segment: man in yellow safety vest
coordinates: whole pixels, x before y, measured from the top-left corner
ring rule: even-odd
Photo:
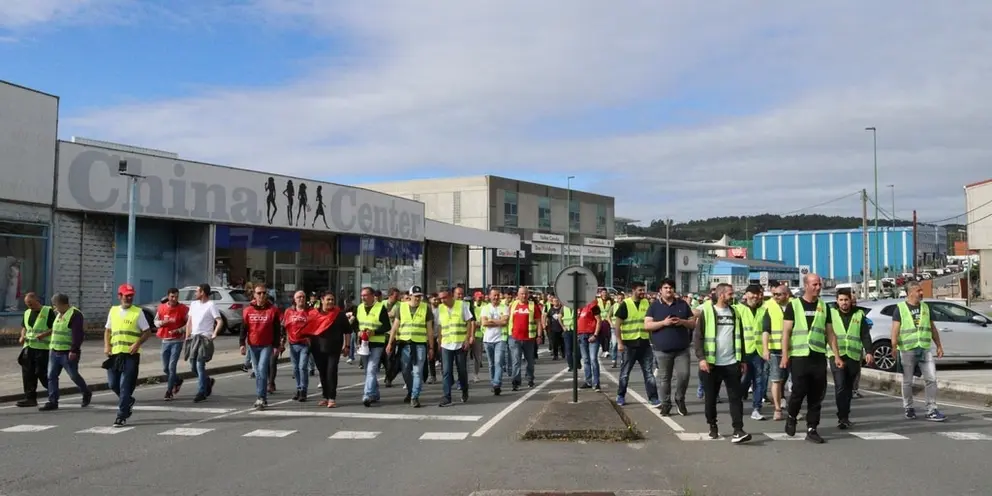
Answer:
[[[48,389],[48,365],[51,331],[57,315],[50,306],[42,305],[41,301],[35,292],[28,292],[24,297],[24,301],[27,308],[23,314],[22,325],[19,341],[23,346],[18,358],[18,363],[21,367],[22,380],[25,397],[15,404],[19,407],[37,407],[37,387],[39,382],[43,388]]]
[[[73,382],[78,388],[82,397],[81,407],[89,406],[92,396],[92,392],[78,371],[81,347],[84,336],[84,318],[82,313],[77,309],[69,305],[69,299],[67,295],[59,293],[52,297],[53,311],[57,316],[52,327],[52,334],[50,340],[50,349],[48,377],[48,402],[38,410],[45,411],[57,410],[59,403],[59,380],[62,370],[66,371]]]
[[[419,398],[422,387],[422,373],[425,360],[434,360],[433,348],[428,348],[427,343],[434,339],[433,313],[428,304],[423,301],[423,289],[417,285],[409,289],[409,300],[397,303],[389,341],[386,347],[386,353],[391,355],[394,351],[399,355],[402,375],[407,387],[407,394],[404,399],[404,403],[408,403],[418,409],[421,405]]]
[[[925,404],[927,410],[926,419],[937,422],[945,421],[946,417],[937,408],[936,398],[937,390],[935,358],[942,358],[944,353],[940,337],[932,319],[929,305],[923,301],[923,291],[918,281],[909,281],[906,286],[906,300],[898,304],[892,316],[891,340],[893,358],[901,360],[903,371],[902,392],[904,415],[908,419],[915,419],[916,415],[913,403],[913,388],[914,370],[918,365],[923,375]]]
[[[118,397],[119,401],[114,427],[123,427],[132,413],[135,401],[133,394],[138,379],[141,347],[144,342],[152,336],[152,329],[142,309],[132,304],[135,293],[133,285],[125,283],[119,286],[118,291],[119,305],[111,308],[105,325],[104,350],[109,359],[105,364],[107,370],[109,386]]]
[[[470,303],[455,297],[459,292],[442,291],[439,296],[441,303],[438,308],[438,320],[441,337],[440,341],[442,368],[443,396],[438,407],[447,407],[452,405],[451,392],[454,382],[455,368],[457,371],[462,403],[468,401],[468,372],[467,365],[468,355],[475,340],[473,326],[474,318]]]

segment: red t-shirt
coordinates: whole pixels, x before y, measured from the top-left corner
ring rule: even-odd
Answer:
[[[307,336],[302,333],[307,324],[312,314],[315,310],[309,308],[301,310],[294,308],[288,308],[283,313],[282,322],[287,334],[288,340],[291,344],[299,344],[307,341]]]
[[[253,304],[250,305],[244,309],[243,314],[244,325],[246,330],[246,344],[253,346],[278,346],[279,342],[279,335],[277,331],[277,327],[280,321],[280,310],[270,303],[263,307],[259,307]]]
[[[536,322],[541,320],[541,306],[536,304],[523,304],[516,300],[510,303],[512,310],[512,320],[511,335],[514,339],[519,341],[524,340],[530,340],[534,339],[529,336],[529,331],[530,313],[529,306],[533,305],[535,314],[533,318]]]
[[[155,319],[163,321],[162,325],[158,327],[157,336],[161,339],[180,339],[184,337],[184,333],[173,332],[185,326],[189,310],[187,306],[181,303],[172,306],[167,303],[163,303],[158,306]]]
[[[596,317],[601,314],[597,301],[594,300],[579,311],[578,323],[578,327],[577,329],[579,334],[593,334],[597,332]]]

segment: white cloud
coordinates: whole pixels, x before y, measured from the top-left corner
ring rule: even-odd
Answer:
[[[881,0],[868,4],[854,0],[794,4],[768,1],[475,1],[414,2],[377,0],[256,0],[255,18],[290,29],[324,32],[348,39],[358,51],[324,59],[325,64],[294,83],[265,89],[217,88],[192,97],[97,109],[63,119],[63,127],[75,134],[176,151],[188,158],[339,181],[360,181],[422,167],[439,176],[481,172],[520,176],[536,171],[598,178],[591,190],[617,196],[617,214],[642,219],[670,216],[681,219],[750,212],[786,212],[872,186],[871,125],[878,128],[880,191],[883,209],[889,205],[887,184],[895,184],[900,218],[916,207],[924,220],[959,214],[963,205],[961,185],[992,176],[991,103],[988,81],[992,80],[992,3],[964,0],[945,5]],[[694,101],[632,128],[615,109],[688,99]],[[857,198],[820,209],[826,213],[859,214]],[[0,7],[0,25],[14,17]],[[597,131],[565,132],[579,126]]]

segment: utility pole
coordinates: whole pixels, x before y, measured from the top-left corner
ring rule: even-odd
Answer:
[[[894,230],[896,226],[896,222],[895,199],[895,194],[894,190],[895,184],[891,184],[886,187],[889,187],[891,191],[891,199],[892,211],[891,209],[892,217],[892,229]]]
[[[863,265],[861,285],[862,287],[862,296],[863,300],[868,300],[868,287],[867,282],[870,276],[868,241],[868,215],[867,211],[868,197],[867,192],[864,188],[862,191],[863,221]]]
[[[668,279],[670,278],[670,232],[671,220],[666,218],[665,225],[666,228],[665,233],[665,278]]]
[[[567,209],[568,229],[566,230],[565,243],[563,254],[564,267],[570,266],[570,259],[571,247],[570,243],[571,227],[571,207],[572,195],[571,182],[576,176],[567,176]]]
[[[918,231],[917,214],[916,210],[913,210],[912,243],[913,241],[912,265],[914,278],[917,276],[918,272],[917,256],[918,248]]]
[[[128,226],[126,260],[126,281],[129,285],[134,283],[134,272],[136,233],[136,212],[138,200],[138,187],[139,181],[145,177],[138,174],[128,172],[128,164],[127,160],[119,160],[119,166],[118,171],[120,175],[128,178],[130,191],[129,192]]]
[[[876,268],[875,272],[876,290],[880,295],[880,272],[881,264],[879,234],[879,207],[878,203],[879,199],[878,190],[878,173],[877,150],[877,131],[875,127],[867,127],[866,130],[872,131],[873,139],[873,152],[874,174],[874,201],[875,211],[874,228],[875,254]]]

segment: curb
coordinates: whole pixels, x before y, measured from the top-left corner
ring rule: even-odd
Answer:
[[[470,493],[469,496],[567,496],[569,495],[580,496],[600,495],[605,496],[670,496],[680,494],[689,494],[686,492],[678,492],[670,490],[622,490],[618,491],[570,490],[554,490],[544,489],[542,490],[481,490]]]
[[[977,403],[987,407],[992,406],[992,387],[986,386],[981,386],[953,381],[940,380],[938,371],[937,385],[940,397],[961,401]],[[897,395],[901,394],[902,380],[902,373],[885,372],[874,369],[862,368],[861,377],[861,387],[868,385],[870,389],[892,393]],[[913,393],[921,392],[925,386],[922,377],[913,377]]]
[[[211,374],[220,374],[241,371],[244,363],[207,367],[207,372]],[[163,373],[158,375],[142,377],[137,380],[136,388],[145,385],[158,384],[167,380],[167,376]],[[99,392],[109,390],[109,384],[106,380],[101,382],[87,384],[92,392]],[[0,395],[0,404],[9,402],[18,401],[24,397],[24,393]],[[59,389],[60,395],[69,395],[78,393],[78,388],[74,386]],[[193,371],[186,371],[176,374],[183,379],[195,378]],[[287,357],[282,357],[277,360],[278,364],[286,363],[291,360]],[[41,391],[39,393],[39,399],[43,399]],[[43,395],[47,398],[47,392]]]
[[[548,410],[556,399],[549,400],[538,416],[532,421],[528,427],[520,436],[521,441],[564,441],[573,442],[582,441],[615,442],[621,443],[639,441],[645,438],[624,410],[602,393],[593,393],[601,401],[609,403],[610,407],[619,417],[624,427],[612,429],[599,427],[591,428],[585,428],[575,427],[559,429],[539,429],[535,428],[539,421],[540,416]]]

